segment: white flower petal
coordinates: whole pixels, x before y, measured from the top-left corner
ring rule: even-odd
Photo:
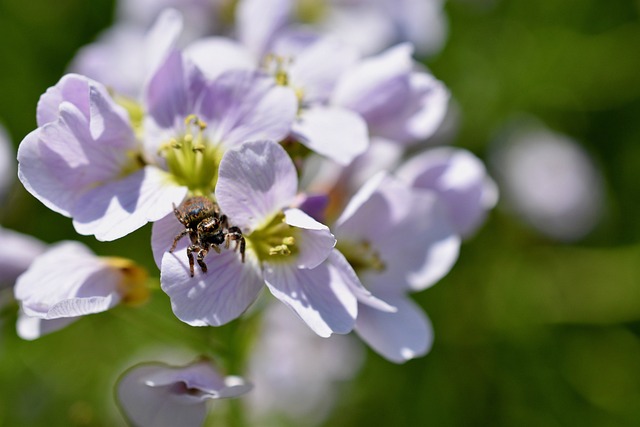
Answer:
[[[230,39],[223,37],[207,37],[196,41],[192,43],[185,49],[184,53],[203,73],[208,79],[213,80],[225,72],[231,70],[256,70],[258,65],[257,61],[245,47],[238,43]]]
[[[29,316],[20,311],[16,326],[16,330],[19,337],[25,340],[34,340],[48,334],[59,330],[80,319],[78,317],[73,317],[52,319],[48,320]]]
[[[12,286],[18,276],[24,272],[29,266],[40,254],[46,250],[46,244],[33,237],[0,227],[0,289],[4,286]]]
[[[299,251],[296,257],[296,265],[300,268],[315,268],[328,257],[336,243],[336,239],[325,225],[320,223],[299,209],[292,208],[284,211],[286,223],[297,228],[298,238],[295,243]]]

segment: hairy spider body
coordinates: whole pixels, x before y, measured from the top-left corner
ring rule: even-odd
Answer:
[[[174,207],[174,213],[176,217],[185,227],[175,238],[169,252],[173,252],[179,240],[188,235],[192,244],[187,247],[187,254],[189,261],[191,278],[194,276],[194,265],[196,261],[203,272],[207,273],[207,266],[204,259],[211,248],[220,254],[219,245],[224,244],[228,250],[231,241],[236,241],[235,249],[240,251],[242,262],[244,262],[246,242],[239,227],[229,225],[226,215],[221,213],[217,204],[207,197],[198,196],[186,199],[178,208]]]

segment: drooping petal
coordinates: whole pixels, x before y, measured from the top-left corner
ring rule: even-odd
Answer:
[[[305,109],[293,126],[293,134],[296,139],[315,152],[328,157],[341,165],[348,165],[357,156],[363,153],[369,144],[366,122],[357,114],[344,108],[318,106]]]
[[[335,245],[336,241],[335,237],[331,233],[328,227],[318,222],[299,209],[292,208],[284,210],[285,218],[285,222],[291,226],[298,228],[297,233],[297,238],[295,244],[298,250],[295,262],[299,268],[315,268],[327,258]]]
[[[63,242],[52,247],[34,261],[26,272],[18,278],[15,287],[15,297],[21,303],[21,307],[26,315],[43,319],[53,319],[80,316],[105,311],[118,303],[121,297],[118,291],[118,287],[122,280],[122,274],[119,270],[112,268],[81,244],[76,242]]]
[[[443,147],[429,150],[420,155],[414,157],[397,170],[397,175],[415,188],[434,190],[442,197],[449,212],[453,223],[460,234],[467,236],[473,233],[485,219],[488,210],[494,206],[497,200],[496,188],[489,177],[485,167],[481,160],[466,150]]]
[[[254,258],[248,255],[243,264],[240,254],[230,249],[222,249],[220,255],[212,249],[204,259],[208,269],[206,273],[202,271],[199,265],[195,264],[194,277],[191,277],[186,249],[188,238],[184,238],[173,253],[166,252],[162,258],[161,273],[161,287],[169,295],[174,314],[182,321],[192,326],[221,326],[239,317],[257,297],[263,286],[259,268]]]
[[[297,177],[295,167],[289,156],[280,145],[270,141],[259,141],[243,144],[240,149],[227,151],[220,162],[218,179],[215,192],[218,203],[221,209],[230,219],[232,223],[242,228],[252,230],[292,203],[295,197],[297,189]]]
[[[239,5],[236,14],[236,19],[239,39],[242,44],[248,47],[256,58],[262,58],[268,51],[269,46],[272,42],[278,31],[282,30],[288,22],[294,6],[292,0],[244,0]]]
[[[352,330],[357,312],[357,301],[345,282],[342,272],[339,267],[326,262],[313,269],[300,269],[290,263],[271,263],[263,262],[263,269],[264,279],[272,294],[289,307],[319,336],[328,337],[333,333],[344,334]]]
[[[408,298],[402,294],[387,293],[378,295],[398,309],[395,313],[384,312],[365,305],[360,305],[355,329],[358,334],[368,345],[382,356],[395,363],[403,363],[411,359],[422,356],[430,350],[433,340],[433,331],[429,320],[420,307]]]
[[[159,363],[147,363],[136,365],[123,374],[117,385],[117,397],[121,408],[126,416],[134,425],[142,427],[170,427],[174,426],[197,427],[201,426],[206,416],[206,401],[212,399],[234,397],[247,393],[253,386],[238,377],[222,377],[209,362],[203,361],[184,367],[174,367]]]
[[[184,54],[203,72],[207,79],[213,80],[225,72],[232,70],[256,70],[258,67],[258,62],[244,46],[230,39],[223,37],[207,37],[196,41],[192,43],[184,50]]]
[[[21,311],[18,316],[16,327],[16,331],[19,337],[25,340],[34,340],[48,334],[59,330],[78,320],[81,317],[71,317],[51,319],[49,320],[36,317],[32,317],[28,316]]]
[[[0,288],[7,286],[12,286],[19,275],[23,273],[29,266],[40,254],[46,250],[46,245],[36,238],[0,227]]]
[[[241,70],[233,70],[224,73],[210,83],[202,98],[199,108],[199,113],[208,125],[209,135],[213,142],[222,144],[225,148],[232,148],[240,146],[243,142],[262,140],[280,141],[289,133],[297,111],[297,101],[294,93],[291,89],[276,85],[272,78],[260,72]]]

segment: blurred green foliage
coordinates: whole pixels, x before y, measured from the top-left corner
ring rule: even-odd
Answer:
[[[353,384],[345,385],[342,399],[326,426],[394,425],[471,426],[640,426],[640,170],[640,2],[628,0],[449,0],[450,37],[443,52],[426,63],[451,89],[463,115],[455,143],[483,155],[502,125],[517,113],[531,113],[554,129],[581,141],[603,170],[608,186],[608,215],[598,229],[581,244],[562,245],[543,239],[498,208],[478,235],[463,246],[460,260],[450,275],[431,289],[415,296],[431,317],[437,339],[429,356],[397,367],[369,351],[367,363]],[[149,305],[133,314],[124,309],[86,318],[62,331],[30,343],[15,337],[15,312],[3,313],[0,349],[0,426],[110,426],[122,423],[112,398],[112,386],[118,372],[130,365],[130,356],[150,343],[159,348],[180,348],[184,338],[202,347],[201,334],[171,316],[168,299],[158,291]],[[61,76],[77,48],[90,41],[111,22],[113,4],[107,0],[0,1],[0,117],[17,143],[35,127],[35,108],[39,96]],[[17,185],[0,214],[1,225],[53,242],[72,237],[90,245],[98,254],[130,256],[153,270],[149,246],[149,227],[119,241],[99,244],[94,239],[74,235],[70,220],[48,210]]]

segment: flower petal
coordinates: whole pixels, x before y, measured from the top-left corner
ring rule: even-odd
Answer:
[[[0,257],[0,288],[7,286],[12,286],[19,275],[23,273],[29,266],[40,254],[46,250],[46,244],[33,237],[0,227]]]
[[[264,279],[272,294],[289,307],[319,336],[328,337],[333,333],[344,334],[352,330],[357,312],[357,301],[355,297],[350,291],[343,277],[343,272],[339,267],[326,262],[313,269],[298,269],[293,265],[285,263],[265,263],[263,267]]]
[[[383,312],[364,305],[360,305],[355,329],[358,334],[368,345],[382,356],[395,363],[402,363],[413,358],[422,356],[430,350],[433,340],[433,331],[429,320],[420,307],[408,298],[400,294],[382,294],[383,299],[398,308],[396,313]]]
[[[318,106],[305,109],[293,126],[294,137],[313,151],[328,157],[341,165],[347,165],[357,156],[363,153],[369,144],[366,122],[357,113],[338,107],[324,107]]]
[[[296,259],[296,265],[300,268],[315,268],[327,258],[335,245],[336,241],[335,237],[330,232],[328,227],[318,222],[302,211],[298,209],[293,208],[284,210],[285,218],[285,222],[289,225],[298,228],[298,238],[296,241],[296,246],[299,250]]]
[[[149,79],[174,48],[183,29],[183,17],[181,13],[174,9],[164,9],[158,16],[152,27],[149,30],[145,37],[143,51],[141,52],[144,57],[145,72]]]
[[[252,230],[281,210],[293,202],[297,189],[297,176],[295,167],[288,155],[280,145],[270,141],[259,141],[243,144],[240,149],[227,151],[220,162],[218,179],[215,192],[218,203],[222,211],[230,218],[230,222],[242,228]]]
[[[39,99],[37,107],[37,123],[40,127],[48,123],[56,121],[59,115],[59,107],[64,102],[68,102],[76,106],[84,115],[88,120],[89,116],[89,86],[91,81],[86,77],[76,74],[67,74],[61,78],[59,82],[54,86],[50,87]]]
[[[222,74],[210,84],[204,93],[199,108],[202,118],[207,122],[211,135],[212,142],[221,144],[227,148],[235,148],[248,141],[267,140],[279,141],[288,135],[294,120],[298,106],[294,92],[289,88],[276,85],[274,79],[260,72],[241,70],[232,70]]]
[[[187,193],[187,188],[172,183],[167,173],[153,166],[146,166],[145,168],[120,180],[108,183],[88,191],[77,200],[71,213],[74,219],[73,224],[77,232],[84,235],[95,235],[97,239],[104,241],[115,240],[133,232],[147,223],[162,218],[172,211],[172,203],[179,205]]]
[[[185,49],[184,54],[203,72],[207,79],[213,80],[225,72],[231,70],[255,70],[258,66],[258,62],[244,46],[230,39],[223,37],[207,37],[196,41],[192,43]]]
[[[81,244],[76,242],[64,242],[53,246],[44,254],[35,259],[27,271],[18,278],[15,287],[15,298],[20,301],[22,309],[26,315],[43,319],[53,319],[65,317],[73,317],[105,311],[117,304],[121,300],[117,289],[122,279],[122,274],[119,270],[112,268]]]
[[[260,58],[265,55],[277,32],[283,28],[288,22],[294,6],[292,0],[243,0],[238,6],[236,14],[236,18],[238,34],[238,38],[243,45],[248,47],[256,58]]]
[[[220,255],[213,250],[203,259],[209,269],[205,274],[196,263],[194,270],[194,277],[190,277],[189,265],[185,247],[189,239],[184,239],[173,253],[165,253],[162,259],[161,276],[161,287],[169,295],[174,314],[182,321],[192,326],[221,326],[239,317],[257,297],[263,285],[257,264],[253,257],[247,256],[243,264],[239,254],[230,249],[222,249]]]
[[[23,339],[31,341],[53,332],[57,331],[80,319],[80,317],[72,317],[51,319],[49,320],[28,316],[22,312],[19,312],[16,328],[18,336]]]

